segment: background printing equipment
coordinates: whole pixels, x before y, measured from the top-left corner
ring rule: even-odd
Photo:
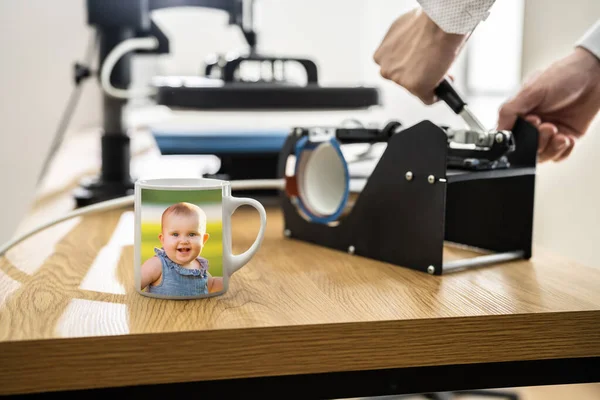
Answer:
[[[247,53],[212,54],[207,58],[202,76],[158,76],[153,79],[154,86],[158,88],[157,99],[158,103],[177,110],[218,111],[230,114],[237,111],[237,118],[247,119],[243,114],[250,110],[255,113],[243,126],[213,127],[201,122],[203,116],[198,116],[198,124],[181,127],[158,124],[152,125],[152,133],[162,154],[212,154],[220,157],[221,167],[217,174],[209,176],[224,179],[275,179],[277,174],[277,159],[289,131],[290,123],[267,124],[255,116],[264,111],[263,119],[276,120],[278,112],[293,111],[298,114],[331,111],[367,109],[380,104],[378,88],[358,86],[343,87],[325,86],[320,84],[317,64],[312,59],[263,54],[257,49],[258,41],[253,22],[253,11],[254,1],[246,2],[248,7],[239,7],[233,11],[232,18],[247,23],[242,29],[248,45]],[[299,64],[305,79],[304,83],[295,82],[287,75],[289,64]],[[255,72],[250,78],[244,72],[245,68]],[[249,190],[243,194],[252,196],[260,193]],[[261,190],[260,194],[277,194],[277,192]]]
[[[253,0],[108,0],[87,0],[87,23],[95,27],[99,40],[99,70],[124,43],[134,38],[155,38],[156,45],[133,49],[120,55],[106,78],[115,91],[127,89],[131,81],[130,73],[131,55],[135,53],[169,54],[169,39],[151,19],[151,11],[172,7],[191,6],[219,9],[229,13],[229,23],[240,27],[249,46],[247,55],[214,55],[207,61],[203,75],[183,77],[156,76],[152,81],[153,95],[157,103],[174,109],[247,111],[252,110],[341,110],[364,109],[380,104],[379,89],[372,87],[327,87],[319,84],[317,64],[309,59],[261,54],[257,49],[257,35],[253,27]],[[228,179],[272,178],[276,176],[277,156],[288,130],[266,131],[241,129],[231,132],[198,130],[178,136],[172,132],[158,130],[152,131],[162,154],[213,154],[221,158],[221,168],[216,175]],[[123,108],[128,100],[111,94],[105,88],[103,95],[102,169],[99,176],[83,181],[74,195],[79,207],[133,193],[133,180],[130,174],[130,140],[123,126]],[[287,62],[300,63],[306,74],[306,84],[300,85],[287,80],[285,71]],[[254,64],[269,65],[270,76],[255,80],[246,80],[241,72],[246,66]],[[89,74],[84,67],[77,65],[78,76]]]
[[[284,217],[284,234],[288,237],[436,275],[457,270],[516,259],[529,259],[531,255],[538,134],[536,128],[519,118],[511,131],[498,131],[485,129],[454,90],[448,81],[443,81],[435,91],[468,125],[468,129],[451,129],[426,120],[404,129],[400,123],[389,122],[383,129],[306,126],[296,127],[289,135],[280,155],[278,177],[286,181],[286,189],[279,191]],[[386,147],[367,175],[355,175],[349,167],[346,174],[311,174],[309,164],[315,150],[330,143],[385,143]],[[451,243],[474,250],[483,255],[462,260],[444,261],[443,252],[445,243]],[[326,214],[317,205],[332,201],[336,205]],[[345,164],[343,157],[338,164],[330,157],[324,164],[331,165],[330,170]],[[328,190],[344,181],[345,190]],[[319,194],[327,192],[324,203]],[[289,168],[291,158],[296,168]],[[314,158],[319,161],[324,153]]]

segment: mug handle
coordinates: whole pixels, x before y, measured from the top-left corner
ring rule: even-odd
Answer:
[[[229,245],[224,250],[223,256],[226,262],[228,275],[230,276],[250,261],[259,248],[263,240],[266,226],[266,212],[262,204],[256,200],[248,198],[239,198],[228,196],[223,198],[224,208],[227,226],[227,236],[226,243]],[[259,213],[261,224],[258,234],[254,242],[247,251],[238,255],[232,254],[231,237],[231,217],[235,210],[242,205],[249,205],[255,208]]]

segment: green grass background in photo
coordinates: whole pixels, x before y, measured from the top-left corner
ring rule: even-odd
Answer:
[[[160,190],[142,189],[141,198],[141,265],[148,259],[155,255],[154,249],[162,247],[158,236],[161,232],[161,217],[164,210],[173,204],[180,202],[188,202],[196,205],[203,209],[207,216],[206,232],[210,235],[200,255],[209,260],[209,273],[213,276],[223,276],[222,246],[222,190]]]

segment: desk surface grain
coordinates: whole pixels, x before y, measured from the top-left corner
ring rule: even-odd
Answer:
[[[133,207],[80,217],[60,223],[25,240],[0,259],[0,394],[245,377],[471,363],[600,356],[600,270],[579,266],[537,247],[531,260],[511,262],[443,276],[434,276],[285,238],[281,213],[271,206],[268,210],[268,225],[263,245],[248,265],[232,276],[229,292],[220,297],[187,301],[155,300],[138,295],[133,287]],[[67,154],[92,152],[97,141],[84,137],[66,145],[49,176],[20,231],[68,211],[73,206],[71,191],[78,183],[78,174],[93,172],[94,157],[88,157],[65,174]],[[241,207],[233,216],[233,248],[237,254],[248,248],[258,232],[259,216],[249,207]],[[142,132],[134,136],[136,160],[152,160],[156,153]],[[445,248],[445,260],[473,255],[464,249]]]

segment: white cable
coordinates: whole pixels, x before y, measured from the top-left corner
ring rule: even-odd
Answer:
[[[56,219],[49,221],[14,239],[4,244],[0,249],[0,256],[4,255],[8,250],[17,244],[36,233],[42,230],[69,219],[86,214],[100,211],[104,211],[123,207],[132,204],[135,196],[131,195],[102,202],[81,208],[71,212]]]
[[[0,247],[0,258],[10,249],[27,238],[43,230],[66,220],[80,216],[90,214],[96,212],[107,211],[133,205],[134,203],[134,195],[130,195],[98,203],[75,210],[60,217],[47,222],[11,240]],[[283,189],[285,184],[284,179],[268,179],[264,180],[244,180],[230,181],[232,190],[265,189]]]
[[[159,43],[155,37],[146,37],[144,38],[131,38],[123,41],[113,48],[104,61],[101,69],[100,82],[101,86],[106,93],[114,97],[126,99],[138,96],[143,97],[152,95],[155,91],[151,88],[137,92],[130,89],[122,89],[114,87],[109,80],[114,67],[122,56],[129,52],[142,49],[149,50],[157,48]]]
[[[260,179],[258,180],[236,180],[230,181],[232,190],[242,190],[261,189],[265,190],[270,189],[284,189],[285,185],[285,179]]]

